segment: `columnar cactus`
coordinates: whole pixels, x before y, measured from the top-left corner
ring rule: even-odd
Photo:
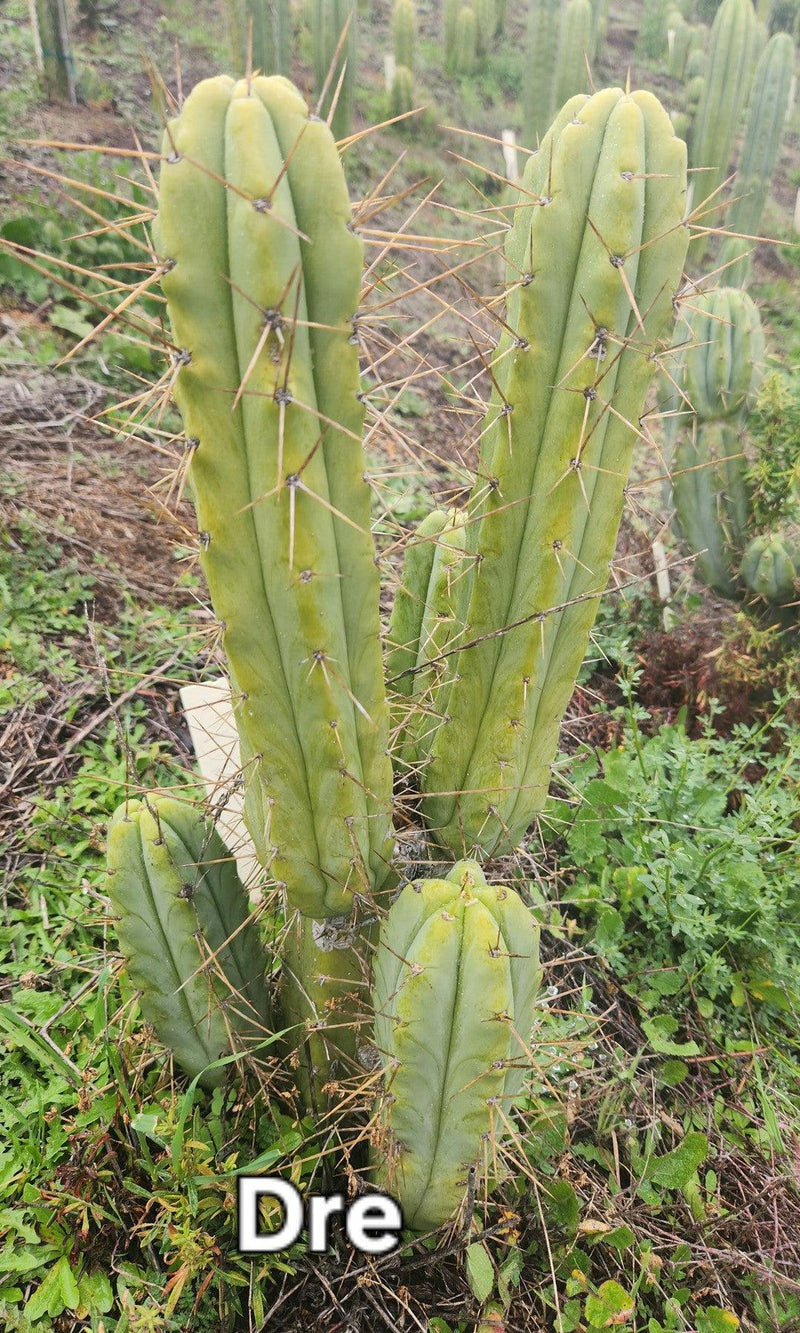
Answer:
[[[560,7],[559,0],[530,0],[528,15],[526,63],[527,73],[523,87],[523,104],[526,142],[535,147],[545,135],[555,112],[555,74],[558,63],[559,23]]]
[[[450,73],[454,72],[455,66],[458,26],[459,15],[462,7],[462,0],[444,0],[443,36],[444,44],[444,57],[445,69]]]
[[[471,563],[466,556],[467,534],[464,511],[433,510],[420,525],[405,551],[402,582],[396,595],[388,633],[387,676],[399,699],[398,735],[392,748],[396,766],[411,768],[425,761],[452,680],[453,658],[446,653],[464,632],[464,620],[469,594]]]
[[[474,0],[474,5],[476,20],[476,49],[479,57],[482,61],[491,49],[493,44],[497,24],[496,0]]]
[[[746,474],[748,465],[737,430],[730,423],[713,421],[702,423],[696,421],[682,433],[672,463],[672,493],[675,510],[675,525],[679,534],[696,557],[695,568],[704,582],[722,596],[734,600],[738,595],[738,569],[743,545],[752,522],[752,500]]]
[[[546,798],[561,718],[570,697],[614,551],[630,462],[656,353],[672,322],[672,297],[680,283],[688,238],[685,226],[686,152],[655,96],[612,89],[568,102],[526,168],[507,246],[509,288],[503,335],[493,373],[495,392],[482,435],[479,478],[469,503],[468,549],[476,572],[448,695],[422,776],[423,808],[434,838],[457,854],[478,845],[487,856],[514,848]]]
[[[558,108],[587,85],[586,61],[591,58],[593,38],[593,18],[591,0],[568,0],[562,11],[561,18],[555,91],[555,104]]]
[[[390,96],[390,108],[392,116],[400,116],[414,109],[414,76],[412,70],[403,65],[396,65]]]
[[[788,33],[777,33],[768,43],[757,65],[748,109],[743,142],[734,189],[735,197],[727,218],[727,229],[736,236],[751,238],[758,235],[762,216],[778,157],[783,136],[795,63],[794,43]],[[745,281],[749,270],[749,258],[744,257],[725,271],[725,281],[738,286]]]
[[[693,168],[702,169],[696,189],[701,192],[701,197],[707,197],[719,189],[728,176],[734,141],[752,81],[752,52],[756,37],[756,19],[751,0],[723,0],[712,25],[708,70],[698,107],[690,145],[690,161]],[[715,226],[715,218],[713,214],[705,225]]]
[[[667,19],[668,61],[668,70],[671,76],[677,79],[683,78],[690,45],[691,33],[691,28],[679,11],[671,11]]]
[[[763,376],[765,344],[759,313],[751,298],[737,288],[723,287],[706,293],[698,293],[688,300],[689,335],[678,374],[693,411],[701,421],[731,418],[746,412],[752,406]]]
[[[331,121],[334,138],[341,139],[350,133],[356,61],[356,0],[311,0],[311,30],[315,96],[319,99],[327,83],[327,91],[320,108],[320,114],[325,118],[330,117],[335,97],[336,102]],[[342,36],[346,29],[347,35],[342,43]]]
[[[415,66],[415,53],[417,22],[414,0],[395,0],[393,12],[393,41],[396,66],[402,66],[413,74]]]
[[[477,28],[475,10],[464,4],[459,11],[456,24],[453,60],[453,70],[457,75],[467,76],[474,73],[477,60]]]
[[[639,56],[651,61],[661,61],[667,50],[667,40],[669,0],[644,0],[641,23],[636,49]]]
[[[290,63],[291,20],[288,0],[228,0],[234,65],[242,74],[247,70],[249,57],[252,70],[265,74],[289,74]]]
[[[512,889],[488,885],[475,862],[462,862],[444,879],[420,880],[406,886],[383,922],[375,964],[373,995],[376,1045],[384,1071],[384,1086],[376,1114],[374,1168],[377,1183],[400,1201],[406,1227],[421,1231],[441,1225],[456,1213],[467,1192],[471,1167],[488,1175],[487,1162],[495,1161],[495,1148],[507,1135],[507,1126],[530,1063],[530,1038],[540,977],[538,928],[530,911]]]
[[[357,312],[363,247],[350,229],[350,206],[336,148],[327,126],[311,117],[300,95],[282,78],[235,81],[222,77],[199,83],[165,134],[156,242],[164,269],[163,289],[177,347],[174,391],[192,447],[190,475],[201,535],[201,559],[228,658],[246,782],[246,818],[258,854],[273,882],[284,883],[290,904],[311,917],[349,912],[355,894],[370,895],[387,874],[391,771],[386,754],[388,727],[379,641],[378,584],[370,526],[370,500],[360,439],[362,417],[353,322]]]
[[[108,833],[107,888],[130,980],[140,993],[141,1010],[183,1070],[209,1088],[224,1079],[226,1070],[207,1068],[232,1050],[246,1051],[268,1036],[269,1000],[264,974],[265,956],[233,858],[205,818],[191,805],[161,795],[123,803],[112,819]]]

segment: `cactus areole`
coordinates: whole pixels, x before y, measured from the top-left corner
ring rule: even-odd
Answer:
[[[333,136],[287,80],[279,76],[239,81],[220,76],[198,84],[164,134],[156,238],[176,355],[174,390],[192,453],[189,477],[200,530],[200,557],[227,654],[246,785],[246,818],[258,855],[273,881],[284,885],[291,906],[317,919],[349,911],[355,892],[368,896],[382,881],[389,864],[391,773],[380,641],[378,577],[370,528],[370,496],[361,441],[362,420],[355,327],[362,267],[362,246],[350,227],[351,207]]]

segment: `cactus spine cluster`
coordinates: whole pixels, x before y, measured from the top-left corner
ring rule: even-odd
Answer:
[[[711,33],[708,69],[700,96],[690,144],[690,163],[693,168],[703,168],[697,188],[703,198],[715,193],[727,178],[736,133],[748,95],[753,73],[753,47],[757,40],[755,15],[751,0],[723,0],[714,20]],[[713,215],[708,225],[714,226]]]
[[[350,133],[356,58],[356,0],[311,0],[310,18],[315,94],[318,100],[322,95],[323,89],[328,87],[318,112],[326,119],[331,118],[331,128],[336,139],[341,139]]]
[[[734,190],[735,198],[727,218],[727,229],[736,236],[750,238],[758,235],[762,216],[778,157],[783,136],[795,63],[794,43],[788,33],[777,33],[768,43],[756,67]],[[743,257],[725,270],[725,281],[739,286],[745,281],[749,268],[749,258]]]
[[[471,1167],[485,1168],[503,1137],[530,1058],[530,1036],[540,979],[538,930],[530,911],[512,889],[488,885],[477,863],[462,862],[444,879],[420,880],[406,886],[383,922],[374,978],[375,1041],[384,1071],[384,1092],[377,1111],[375,1166],[377,1183],[401,1201],[405,1225],[419,1231],[437,1227],[454,1215],[466,1194]]]
[[[495,390],[482,436],[479,476],[468,506],[467,552],[474,570],[465,621],[452,654],[445,708],[439,707],[426,765],[421,773],[425,816],[434,838],[456,855],[478,846],[487,856],[515,847],[546,797],[561,717],[570,697],[614,549],[637,426],[655,363],[651,358],[672,321],[672,296],[679,286],[685,254],[685,148],[653,95],[612,90],[570,100],[527,165],[507,247],[509,285],[506,324],[494,373]]]
[[[233,1049],[243,1051],[264,1040],[268,1032],[269,1002],[264,976],[265,954],[232,858],[213,828],[192,805],[161,796],[151,796],[142,801],[127,801],[115,814],[108,831],[108,891],[130,980],[140,993],[142,1015],[153,1024],[183,1070],[209,1088],[224,1079],[224,1069],[206,1068]]]

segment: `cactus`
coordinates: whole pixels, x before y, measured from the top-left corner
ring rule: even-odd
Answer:
[[[452,74],[455,70],[455,65],[457,42],[458,22],[463,0],[445,0],[444,7],[443,37],[444,43],[444,61],[447,72]]]
[[[727,178],[735,136],[748,95],[752,76],[752,49],[757,37],[755,16],[751,0],[723,0],[712,25],[708,70],[699,103],[690,144],[690,163],[693,168],[702,169],[698,187],[704,198],[714,194]],[[713,214],[706,224],[714,226]]]
[[[526,142],[533,146],[543,138],[551,122],[555,108],[555,74],[558,62],[559,20],[560,7],[559,0],[530,0],[527,33],[527,68],[523,86],[523,102]]]
[[[165,267],[163,286],[176,343],[181,349],[173,388],[193,448],[189,473],[201,535],[201,559],[228,658],[246,782],[246,816],[257,853],[272,879],[285,884],[289,902],[308,916],[322,917],[349,911],[354,892],[370,894],[387,874],[391,770],[386,753],[388,726],[379,644],[378,589],[360,435],[362,415],[352,321],[357,309],[362,249],[349,227],[349,200],[332,136],[285,79],[216,80],[200,82],[166,132],[156,240]]]
[[[668,52],[669,52],[668,69],[671,76],[677,79],[683,79],[689,50],[691,31],[690,26],[679,11],[673,11],[668,15],[667,26]]]
[[[288,0],[228,0],[234,65],[242,73],[246,72],[250,58],[252,70],[267,74],[288,74],[290,66],[291,21]]]
[[[403,67],[412,74],[412,91],[407,109],[413,104],[413,73],[415,66],[415,53],[417,22],[414,0],[395,0],[393,12],[393,34],[394,54],[397,67]]]
[[[453,59],[453,70],[457,75],[468,76],[474,73],[477,60],[477,28],[475,11],[470,7],[465,5],[460,8],[456,25]]]
[[[586,86],[587,78],[586,59],[591,59],[593,24],[591,0],[568,0],[562,11],[559,39],[557,69],[555,87],[555,105],[559,107]]]
[[[592,0],[593,16],[592,59],[596,60],[602,53],[606,39],[608,26],[609,8],[609,0]]]
[[[496,0],[474,0],[474,4],[476,23],[476,51],[480,60],[484,60],[493,45],[497,21]]]
[[[753,539],[747,547],[742,558],[740,570],[741,576],[749,590],[758,597],[776,606],[800,605],[800,590],[797,583],[800,578],[800,526],[760,535]]]
[[[468,595],[470,562],[465,559],[466,543],[465,513],[457,510],[433,510],[421,524],[406,548],[401,586],[396,594],[388,634],[387,675],[400,700],[408,699],[407,705],[395,710],[398,735],[393,748],[394,762],[403,771],[406,767],[419,765],[427,755],[437,723],[437,713],[446,709],[446,695],[452,680],[452,658],[443,656],[465,631],[464,617]]]
[[[685,76],[687,83],[699,76],[705,77],[708,69],[708,56],[701,46],[695,46],[690,51],[687,57],[685,72]]]
[[[650,61],[661,62],[667,50],[668,15],[669,0],[644,0],[640,30],[636,46],[636,52],[639,57]]]
[[[130,979],[139,992],[142,1012],[184,1071],[208,1088],[223,1080],[224,1070],[206,1068],[232,1049],[243,1051],[264,1039],[268,1031],[269,1000],[264,977],[265,960],[257,927],[249,918],[249,905],[232,858],[214,830],[192,806],[165,797],[151,796],[141,801],[128,801],[117,810],[109,825],[107,884],[121,948]]]
[[[546,798],[561,717],[570,697],[614,550],[630,462],[656,351],[672,320],[672,296],[679,286],[688,239],[685,226],[685,145],[675,138],[667,115],[652,94],[610,89],[568,102],[526,168],[507,246],[509,292],[504,333],[493,373],[496,388],[482,434],[479,479],[470,501],[469,550],[476,567],[466,618],[470,631],[455,659],[446,710],[432,742],[423,778],[423,809],[435,839],[456,853],[479,846],[487,856],[514,848]]]
[[[701,421],[729,418],[742,414],[752,406],[763,376],[765,342],[759,313],[750,297],[739,289],[726,287],[693,296],[687,303],[690,313],[689,340],[682,355],[683,361],[679,375],[691,408]]]
[[[749,238],[757,236],[783,136],[795,61],[794,45],[788,33],[778,33],[769,41],[756,68],[734,190],[736,197],[728,215],[727,225],[730,232]],[[734,285],[741,285],[747,277],[750,259],[744,257],[725,271],[725,280]]]
[[[390,110],[392,116],[400,116],[414,108],[414,77],[412,71],[404,65],[397,65],[392,83],[390,98]]]
[[[739,592],[737,573],[742,547],[752,520],[752,498],[746,475],[747,463],[736,428],[725,422],[695,423],[684,434],[677,446],[673,463],[672,491],[675,508],[675,525],[679,534],[696,557],[695,568],[704,582],[722,596],[734,600]]]
[[[356,60],[356,0],[311,0],[311,30],[315,93],[318,100],[327,84],[327,91],[318,112],[325,118],[331,118],[331,126],[335,139],[345,138],[350,131]],[[339,46],[346,28],[346,38]],[[337,102],[332,112],[335,97]]]
[[[475,862],[462,862],[444,879],[421,880],[406,886],[382,924],[374,977],[375,1040],[384,1072],[385,1087],[377,1112],[375,1176],[378,1184],[400,1200],[406,1226],[419,1231],[439,1226],[455,1214],[466,1193],[471,1166],[481,1167],[502,1138],[530,1061],[529,1044],[540,977],[538,928],[531,914],[513,890],[488,885]]]

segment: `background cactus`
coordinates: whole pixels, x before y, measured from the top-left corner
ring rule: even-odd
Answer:
[[[555,90],[555,104],[558,108],[587,85],[587,60],[591,60],[593,39],[593,14],[590,0],[567,0],[561,15]]]
[[[264,976],[265,956],[234,861],[211,825],[192,805],[161,796],[151,796],[142,801],[128,801],[118,809],[108,828],[107,885],[119,940],[131,982],[139,991],[142,1012],[185,1072],[208,1088],[224,1080],[225,1069],[207,1070],[207,1066],[232,1050],[245,1051],[268,1036],[269,1000]]]
[[[414,0],[395,0],[393,12],[393,38],[394,54],[397,67],[403,67],[412,74],[412,90],[413,88],[413,73],[415,66],[415,53],[417,22]]]
[[[752,522],[752,498],[746,475],[748,465],[737,430],[729,424],[716,421],[701,423],[695,421],[685,429],[677,446],[672,464],[672,495],[675,508],[675,527],[691,551],[696,555],[695,568],[703,581],[723,597],[735,599],[739,594],[738,572],[742,549]]]
[[[689,323],[689,336],[682,355],[677,377],[683,387],[692,410],[702,422],[738,416],[752,407],[763,376],[765,341],[759,313],[751,298],[737,288],[722,287],[710,292],[694,294],[686,303]]]
[[[396,65],[390,96],[390,112],[392,116],[399,116],[414,109],[414,76],[412,71],[404,65]]]
[[[355,84],[357,11],[355,0],[311,0],[311,32],[315,95],[318,100],[327,82],[327,91],[318,112],[326,119],[331,115],[334,99],[339,91],[330,126],[336,139],[346,137],[351,128],[353,93]],[[345,29],[347,34],[340,48],[340,42]],[[337,48],[340,54],[335,59]]]
[[[476,566],[466,618],[469,629],[453,665],[453,679],[422,777],[424,814],[435,839],[455,853],[478,846],[488,855],[514,848],[546,798],[561,716],[569,700],[612,557],[624,500],[625,483],[656,350],[672,321],[672,295],[679,285],[685,254],[685,145],[675,138],[667,115],[653,95],[612,89],[570,101],[557,118],[538,152],[529,157],[507,244],[509,290],[505,328],[493,374],[496,388],[482,436],[478,480],[469,504],[469,552]]]
[[[727,227],[730,232],[746,237],[757,236],[783,138],[795,63],[794,43],[787,33],[778,33],[770,40],[760,58],[755,73],[734,189],[735,197],[727,218]],[[746,280],[750,265],[750,257],[744,256],[724,271],[726,282],[739,286]],[[721,259],[723,263],[730,252],[724,250]]]
[[[475,71],[477,60],[477,28],[475,11],[470,6],[462,6],[459,11],[456,24],[453,58],[453,71],[457,74],[463,76],[471,75]]]
[[[668,15],[670,8],[670,0],[644,0],[640,27],[636,47],[637,54],[649,61],[662,61],[667,50]]]
[[[455,67],[458,25],[459,16],[462,6],[462,0],[444,0],[443,31],[445,69],[450,73],[454,73]]]
[[[483,61],[493,46],[496,29],[497,19],[496,0],[474,0],[474,5],[476,21],[476,48],[478,57]]]
[[[252,69],[268,75],[277,73],[289,74],[290,65],[291,18],[288,0],[228,0],[228,6],[234,66],[240,74],[246,72],[250,58]]]
[[[383,922],[376,959],[374,985],[375,1041],[384,1070],[384,1093],[375,1116],[375,1181],[400,1201],[406,1226],[419,1231],[438,1226],[455,1215],[465,1195],[471,1165],[484,1170],[498,1143],[507,1135],[506,1124],[530,1063],[530,1036],[540,978],[538,928],[530,911],[512,889],[488,885],[475,862],[461,862],[446,879],[420,880],[406,886]]]
[[[523,105],[526,142],[533,147],[543,138],[550,124],[555,108],[555,74],[558,62],[559,23],[560,7],[559,0],[530,0],[527,30],[526,76],[523,83]]]
[[[703,199],[715,193],[727,178],[736,133],[748,96],[753,74],[753,49],[757,40],[755,15],[751,0],[723,0],[714,20],[711,33],[708,70],[697,109],[690,145],[690,163],[693,168],[703,168],[695,190]],[[718,212],[705,220],[705,225],[713,227],[719,216]]]
[[[691,38],[691,28],[680,12],[672,10],[668,16],[667,22],[668,70],[671,76],[677,79],[683,79]]]

